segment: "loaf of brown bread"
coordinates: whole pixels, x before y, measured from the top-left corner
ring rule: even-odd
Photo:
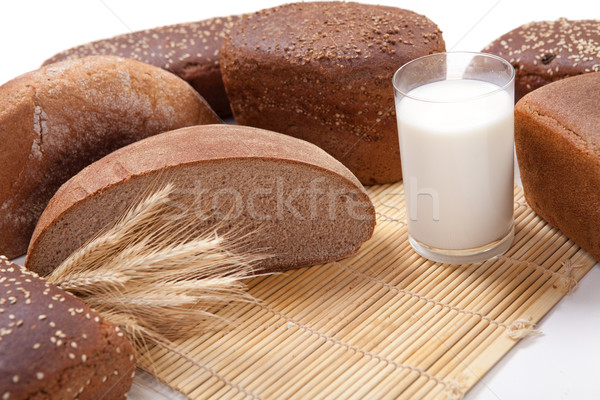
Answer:
[[[116,57],[96,56],[54,64],[15,78],[0,87],[0,253],[12,258],[25,253],[33,229],[46,204],[61,184],[87,165],[116,149],[137,140],[162,132],[186,126],[217,122],[218,118],[201,97],[185,82],[174,75],[161,69],[135,61]]]
[[[547,85],[528,94],[517,103],[515,110],[515,142],[522,181],[527,201],[535,212],[600,261],[600,165],[600,73],[590,73],[558,81]]]
[[[225,39],[221,53],[221,68],[226,90],[231,102],[234,117],[239,124],[263,128],[283,133],[309,141],[324,149],[348,167],[363,184],[387,183],[401,180],[401,170],[392,82],[392,75],[403,64],[418,57],[446,50],[439,28],[424,16],[399,8],[340,2],[308,2],[289,4],[242,16]]]
[[[39,221],[32,238],[26,263],[27,268],[46,275],[92,236],[111,223],[137,200],[138,195],[163,182],[174,182],[178,195],[172,199],[173,206],[181,210],[181,217],[191,219],[199,232],[211,232],[214,228],[236,235],[250,234],[245,250],[271,255],[257,266],[263,270],[273,271],[306,266],[340,259],[355,253],[363,242],[371,236],[375,223],[374,207],[363,187],[347,168],[315,145],[289,136],[254,128],[228,125],[208,125],[185,128],[148,138],[116,151],[86,168],[63,185],[50,202]]]
[[[55,55],[44,62],[45,65],[68,59],[74,59],[94,55],[112,55],[133,59],[165,69],[177,75],[191,84],[220,116],[227,116],[231,115],[229,104],[223,85],[219,65],[219,53],[224,36],[228,33],[230,28],[239,17],[235,16],[213,18],[196,22],[184,23],[150,29],[121,35],[108,39],[96,41],[66,50]]]
[[[515,86],[515,100],[517,101],[526,94],[548,83],[567,77],[600,70],[600,20],[570,20],[563,18],[555,21],[530,22],[501,36],[482,50],[503,57],[513,65],[516,71]]]
[[[135,366],[134,350],[118,327],[105,320],[75,297],[48,283],[23,267],[11,263],[0,255],[0,398],[4,400],[26,400],[33,399],[56,400],[74,399],[87,400],[102,400],[124,399],[132,383]]]

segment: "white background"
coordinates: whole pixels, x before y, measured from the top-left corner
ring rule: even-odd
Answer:
[[[130,1],[120,0],[58,0],[50,1],[2,0],[0,6],[0,85],[20,74],[39,67],[42,62],[57,52],[73,46],[123,33],[163,25],[247,12],[284,3],[276,0],[231,1],[223,0],[199,1],[161,0]],[[600,374],[600,266],[596,265],[581,282],[578,290],[561,301],[544,319],[539,326],[545,334],[523,340],[486,375],[479,384],[466,395],[467,400],[574,399],[579,400],[600,399],[600,386],[598,382]],[[369,1],[362,2],[396,6],[413,10],[429,17],[443,30],[448,50],[477,51],[502,34],[526,22],[563,17],[574,19],[593,18],[600,19],[600,3],[588,0],[535,1],[519,0],[394,0]],[[149,399],[180,398],[172,393],[160,394],[148,380],[139,380],[129,396],[133,400]]]

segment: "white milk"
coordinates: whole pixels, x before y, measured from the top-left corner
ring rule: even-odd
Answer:
[[[430,247],[453,250],[480,247],[503,238],[513,227],[513,99],[503,90],[488,94],[500,87],[484,81],[456,79],[435,82],[415,88],[397,104],[397,112],[402,166],[408,214],[409,232],[414,239]]]

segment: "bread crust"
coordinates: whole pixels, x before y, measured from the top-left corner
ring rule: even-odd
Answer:
[[[222,80],[219,64],[219,53],[223,39],[228,33],[230,28],[240,16],[233,16],[212,18],[195,22],[177,24],[129,33],[102,40],[92,42],[63,51],[46,60],[42,65],[47,65],[61,61],[95,55],[111,55],[132,59],[162,68],[177,75],[188,82],[205,99],[218,115],[224,117],[232,115]]]
[[[116,149],[135,141],[158,133],[185,126],[219,122],[218,117],[189,85],[172,74],[155,67],[123,58],[104,56],[96,56],[53,64],[17,77],[0,87],[0,169],[0,253],[12,258],[24,254],[37,219],[56,190],[68,179],[87,165]]]
[[[554,21],[544,21],[532,22],[521,26],[503,35],[485,47],[482,51],[494,54],[504,58],[512,64],[516,71],[515,86],[515,102],[526,94],[549,83],[568,77],[590,72],[600,71],[600,20],[570,20],[563,18]]]
[[[46,282],[33,273],[0,257],[0,346],[0,397],[14,400],[39,398],[54,400],[77,398],[83,400],[112,399],[124,399],[132,383],[135,366],[133,347],[115,325],[105,320],[74,296]]]
[[[565,235],[590,253],[595,259],[600,260],[600,230],[598,226],[600,214],[600,116],[597,111],[600,106],[600,73],[592,73],[564,79],[545,86],[523,97],[517,104],[515,110],[515,142],[519,166],[526,199],[531,208],[549,223],[562,231]]]
[[[312,142],[325,150],[349,168],[363,184],[387,183],[402,180],[392,81],[392,75],[403,64],[418,57],[446,50],[440,29],[424,16],[399,8],[339,2],[310,2],[289,4],[243,16],[233,27],[230,35],[225,39],[221,53],[221,68],[227,93],[230,99],[234,116],[239,124],[253,126],[280,132]]]

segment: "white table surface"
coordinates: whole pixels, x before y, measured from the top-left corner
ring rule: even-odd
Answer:
[[[231,1],[227,0],[212,1],[152,0],[139,1],[115,0],[59,0],[49,1],[14,0],[0,2],[0,85],[22,73],[38,68],[42,61],[59,51],[82,43],[132,31],[163,25],[251,11],[284,3],[280,0]],[[520,341],[464,398],[468,400],[574,399],[579,400],[600,399],[600,386],[597,382],[600,370],[600,265],[596,264],[580,283],[578,290],[564,298],[538,325],[544,334]],[[429,17],[443,30],[448,50],[478,51],[498,36],[526,22],[563,17],[574,19],[595,18],[600,20],[600,3],[588,0],[534,0],[436,0],[370,1],[362,2],[397,6],[413,10]],[[178,399],[183,397],[154,382],[151,377],[145,376],[137,379],[129,397],[134,400],[151,399]]]

